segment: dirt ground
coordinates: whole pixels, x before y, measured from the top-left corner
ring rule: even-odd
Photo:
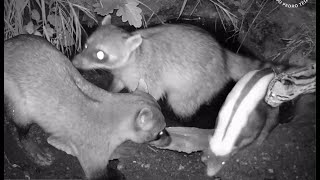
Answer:
[[[135,144],[130,142],[124,143],[136,149],[135,153],[130,156],[110,161],[108,168],[110,179],[124,179],[133,180],[144,179],[149,180],[164,179],[191,180],[195,179],[234,180],[312,180],[316,178],[316,113],[315,94],[308,94],[300,98],[295,109],[291,109],[294,114],[294,119],[289,123],[281,124],[272,132],[267,140],[260,146],[253,145],[241,151],[229,160],[221,171],[214,177],[210,178],[205,175],[205,166],[200,159],[202,152],[197,152],[189,154],[157,149],[146,144]],[[83,172],[77,159],[48,145],[45,140],[47,136],[39,127],[35,126],[31,129],[32,138],[43,146],[47,146],[54,154],[55,160],[52,165],[45,167],[39,167],[29,160],[17,143],[16,133],[12,123],[5,116],[4,131],[4,179],[79,179],[83,178]],[[244,45],[252,51],[264,57],[268,57],[276,53],[284,45],[279,42],[279,37],[290,37],[297,31],[296,27],[302,24],[311,29],[311,33],[315,34],[315,10],[309,7],[297,9],[280,8],[273,12],[268,19],[262,22],[263,26],[254,30],[251,34],[247,36],[248,40]],[[193,126],[201,128],[214,128],[213,122],[223,101],[218,99],[207,106],[203,106],[199,112],[193,117],[191,123],[181,123],[161,101],[168,126]],[[106,73],[100,75],[88,73],[86,78],[100,87],[106,88],[110,82],[105,80]],[[286,54],[287,58],[293,61],[301,57],[302,50],[296,53]],[[315,53],[311,53],[308,58],[315,59]],[[228,89],[220,95],[224,97],[228,93]]]

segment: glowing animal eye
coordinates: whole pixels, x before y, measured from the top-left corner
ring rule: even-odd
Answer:
[[[158,140],[163,136],[164,132],[162,131],[158,133],[155,139],[156,140]]]
[[[161,136],[165,133],[162,131],[158,134]]]
[[[97,58],[100,60],[104,59],[104,52],[100,51],[98,51],[97,54]]]
[[[220,164],[224,165],[226,163],[224,161]]]
[[[88,46],[87,45],[86,43],[84,46],[84,47],[86,50]]]

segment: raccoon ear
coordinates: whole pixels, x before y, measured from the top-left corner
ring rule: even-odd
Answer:
[[[136,123],[139,130],[146,131],[150,130],[152,128],[153,124],[152,119],[153,121],[153,115],[152,111],[148,108],[143,108],[139,113],[138,117],[137,115]]]
[[[144,79],[140,78],[138,84],[137,89],[136,87],[135,91],[139,90],[137,91],[141,91],[149,94],[148,86],[147,85]]]
[[[136,48],[140,46],[142,42],[142,38],[140,34],[135,34],[131,36],[125,41],[127,42],[125,42],[127,46],[130,50],[131,51],[135,50]]]
[[[109,15],[105,16],[101,23],[101,25],[107,25],[111,24],[111,17],[112,16]]]

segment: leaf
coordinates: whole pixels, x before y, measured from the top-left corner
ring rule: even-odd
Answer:
[[[55,30],[48,25],[49,26],[46,26],[47,33],[50,38],[52,37],[55,32]]]
[[[88,26],[89,27],[93,27],[95,23],[96,25],[96,22],[91,18],[89,18],[85,13],[82,17],[82,22]]]
[[[28,3],[27,4],[26,0],[19,0],[14,2],[16,3],[15,6],[18,12],[20,12],[25,8]]]
[[[241,0],[241,4],[244,5],[250,0]]]
[[[243,17],[246,13],[247,12],[239,8],[238,11]]]
[[[94,12],[95,12],[100,15],[104,16],[110,14],[108,13],[112,13],[114,9],[118,9],[119,7],[124,5],[125,3],[126,5],[126,0],[101,0],[100,3],[93,4],[94,9],[95,7]]]
[[[71,32],[66,32],[57,37],[59,41],[62,45],[68,47],[66,46],[71,46],[75,44],[75,41],[73,37],[72,38],[72,34],[69,33]]]
[[[33,34],[34,32],[34,25],[31,20],[27,25],[24,26],[24,28],[29,34]]]
[[[38,22],[40,20],[40,16],[39,12],[35,9],[33,9],[31,13],[31,18]]]
[[[43,37],[42,36],[42,34],[38,31],[36,31],[32,34],[39,36]]]
[[[62,22],[60,20],[60,16],[56,15],[53,15],[51,14],[47,16],[47,21],[56,28],[59,29],[61,26],[62,28]]]
[[[116,14],[118,16],[122,16],[122,21],[124,22],[128,21],[129,24],[134,26],[137,27],[141,27],[142,23],[142,17],[140,13],[143,11],[138,7],[137,6],[139,3],[135,0],[128,0],[128,3],[123,6],[121,6],[118,10]]]
[[[238,1],[234,1],[233,5],[234,3],[234,5],[239,7],[240,6],[240,2]]]
[[[19,167],[20,169],[20,166],[16,164],[14,164],[11,166],[15,168]]]

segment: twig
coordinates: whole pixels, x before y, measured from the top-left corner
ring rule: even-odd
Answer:
[[[197,2],[190,14],[189,16],[191,16],[195,10],[196,8],[199,4],[201,0],[197,0]]]
[[[255,28],[261,23],[268,19],[268,16],[275,10],[280,6],[278,5],[276,5],[276,7],[272,9],[269,13],[267,13],[265,17],[267,17],[263,20],[262,20],[255,25]]]
[[[226,28],[221,17],[217,7],[216,8],[216,4],[214,4],[215,7],[218,14],[220,20],[225,31],[226,31]]]
[[[176,20],[178,20],[180,17],[185,7],[188,0],[184,0],[181,8],[178,16]]]
[[[267,1],[268,0],[266,0],[264,4],[262,2],[263,5],[260,9],[259,11],[253,20],[248,29],[248,30],[245,35],[243,39],[242,40],[242,41],[237,50],[236,53],[238,53],[245,39],[248,34],[248,33],[251,29],[252,26],[257,18],[261,12],[264,6],[266,5]]]
[[[151,149],[152,151],[157,153],[158,151],[153,148],[149,145],[147,147]]]
[[[15,168],[18,168],[22,169],[19,165],[15,164],[13,164],[11,163],[6,155],[6,154],[4,151],[4,156],[7,161],[9,164],[11,166]]]

